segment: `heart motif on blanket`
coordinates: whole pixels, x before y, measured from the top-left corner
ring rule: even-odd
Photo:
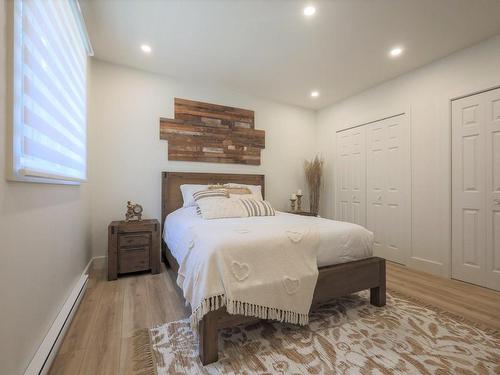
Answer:
[[[303,232],[295,231],[286,231],[286,233],[288,237],[292,242],[297,243],[301,241],[303,237],[304,233]]]
[[[294,294],[299,290],[300,286],[300,280],[292,278],[286,276],[283,280],[283,284],[285,289],[288,294]]]
[[[242,281],[246,279],[249,275],[250,271],[248,264],[235,261],[233,261],[231,266],[232,272],[235,277],[238,281]]]

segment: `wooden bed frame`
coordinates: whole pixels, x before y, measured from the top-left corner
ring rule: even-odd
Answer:
[[[319,268],[319,274],[313,297],[313,307],[324,302],[359,291],[370,289],[370,304],[377,306],[384,306],[386,302],[386,282],[385,259],[374,257],[370,258]],[[181,207],[183,202],[179,185],[186,184],[204,184],[233,183],[261,185],[263,197],[265,192],[265,175],[205,173],[177,172],[162,172],[162,229],[164,225],[164,220],[168,214]],[[218,360],[218,331],[223,328],[249,323],[260,319],[238,315],[232,315],[227,313],[224,306],[218,310],[210,312],[204,316],[199,325],[199,353],[201,361],[205,365]],[[177,273],[179,265],[162,239],[162,259]]]

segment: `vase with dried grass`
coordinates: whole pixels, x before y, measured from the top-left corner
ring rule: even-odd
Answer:
[[[309,191],[309,196],[310,212],[317,215],[319,211],[320,195],[321,190],[322,186],[322,180],[324,160],[322,157],[316,156],[310,161],[306,160],[304,163],[304,168],[306,179],[308,185]]]

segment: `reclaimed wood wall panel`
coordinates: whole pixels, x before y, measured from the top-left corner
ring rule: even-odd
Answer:
[[[222,163],[231,163],[260,165],[261,150],[265,148],[265,131],[254,129],[254,112],[249,110],[201,102],[175,98],[174,113],[175,119],[160,118],[160,139],[168,140],[168,159],[182,161],[196,161]]]
[[[231,125],[234,127],[254,128],[254,111],[232,107],[200,102],[177,98],[174,99],[174,107],[175,119],[185,120],[204,123],[211,123],[215,125]]]

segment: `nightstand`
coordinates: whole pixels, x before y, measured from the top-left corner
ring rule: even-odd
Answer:
[[[305,216],[316,216],[318,215],[311,212],[303,211],[286,211],[287,213],[300,215]]]
[[[160,225],[157,219],[152,220],[130,221],[114,221],[109,224],[108,229],[108,280],[116,280],[118,274],[141,271],[151,270],[154,275],[160,272]]]

